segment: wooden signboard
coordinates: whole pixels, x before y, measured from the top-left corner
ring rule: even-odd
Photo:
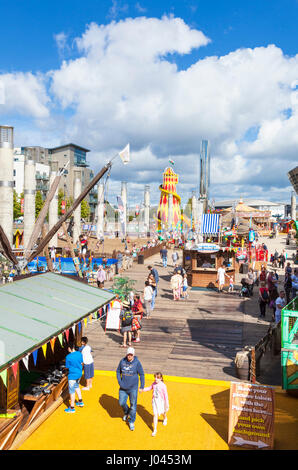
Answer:
[[[229,420],[229,428],[228,443],[230,447],[239,447],[249,449],[264,449],[266,450],[273,449],[274,441],[274,388],[265,386],[247,383],[235,382],[231,382],[230,395]]]

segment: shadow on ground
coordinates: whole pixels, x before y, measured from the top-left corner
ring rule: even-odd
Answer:
[[[123,411],[119,404],[118,399],[112,396],[106,394],[100,395],[99,402],[100,406],[105,409],[111,418],[123,418]],[[145,423],[152,430],[152,424],[153,418],[151,413],[149,413],[143,405],[137,404],[137,414]],[[129,398],[128,400],[128,406],[129,404]]]

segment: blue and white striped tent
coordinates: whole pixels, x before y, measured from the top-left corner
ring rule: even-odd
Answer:
[[[219,214],[202,214],[200,234],[218,234],[220,230],[219,223]]]

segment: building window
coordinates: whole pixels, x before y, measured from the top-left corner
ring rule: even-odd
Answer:
[[[86,166],[86,152],[78,149],[74,149],[74,162],[75,166]]]

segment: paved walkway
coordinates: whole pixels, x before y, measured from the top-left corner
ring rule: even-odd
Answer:
[[[141,292],[148,272],[147,266],[150,264],[157,268],[160,277],[156,307],[150,319],[144,319],[141,334],[141,342],[135,345],[138,357],[142,362],[147,373],[154,373],[157,369],[166,374],[217,380],[237,380],[233,361],[237,352],[247,345],[254,345],[267,333],[272,314],[268,312],[266,321],[258,320],[259,313],[257,287],[253,298],[247,299],[240,298],[237,294],[219,293],[212,291],[191,291],[189,300],[173,302],[169,283],[173,267],[170,263],[167,269],[163,267],[159,255],[155,255],[149,259],[142,265],[134,264],[133,268],[123,274],[136,281],[136,289]],[[95,367],[100,370],[115,370],[124,351],[120,346],[123,337],[118,331],[110,331],[104,332],[104,322],[98,322],[88,326],[85,333],[88,337],[94,351]],[[270,252],[277,246],[280,252],[285,245],[285,236],[275,240],[265,240]],[[275,385],[280,384],[280,375],[278,370],[271,379]],[[280,364],[277,356],[277,370]],[[238,281],[243,276],[239,275]]]
[[[85,408],[77,408],[75,414],[68,415],[64,412],[65,404],[61,405],[26,441],[19,450],[111,450],[111,454],[116,450],[150,450],[145,454],[149,457],[153,450],[228,450],[228,432],[229,392],[230,382],[208,381],[197,379],[165,378],[168,390],[170,406],[167,426],[162,426],[162,416],[159,421],[157,435],[152,438],[152,417],[151,392],[139,394],[135,427],[135,431],[131,432],[128,427],[122,420],[123,413],[118,402],[118,385],[114,373],[99,373],[95,376],[93,389],[87,392],[82,391],[85,404]],[[291,397],[279,390],[275,390],[275,450],[293,450],[298,449],[297,435],[298,431],[298,415],[297,398]],[[152,384],[153,377],[146,376],[146,385]],[[140,467],[148,469],[148,463]]]
[[[166,428],[159,421],[157,437],[151,438],[152,424],[151,393],[140,394],[138,400],[136,430],[132,433],[122,419],[122,411],[118,403],[118,386],[114,370],[126,351],[119,347],[122,337],[118,331],[104,332],[103,325],[99,321],[89,325],[85,333],[89,337],[95,357],[96,374],[92,391],[82,393],[86,407],[77,410],[73,416],[64,414],[65,405],[60,406],[21,447],[22,450],[47,449],[81,449],[168,450],[227,450],[229,395],[230,381],[236,381],[233,360],[237,351],[247,344],[255,344],[267,331],[269,322],[257,322],[258,313],[257,295],[247,300],[240,299],[237,295],[220,294],[203,291],[192,291],[189,301],[173,302],[169,287],[170,268],[166,269],[161,266],[159,257],[155,256],[148,261],[156,266],[160,274],[159,294],[152,319],[144,320],[140,343],[136,345],[137,353],[148,375],[160,370],[164,373],[170,400],[170,409]],[[275,413],[275,449],[297,449],[298,416],[297,399],[289,396],[277,386]],[[147,271],[146,265],[136,265],[125,274],[137,281],[136,288],[142,290]],[[152,382],[154,377],[146,375],[146,386]],[[279,239],[279,246],[283,246],[284,239]]]

